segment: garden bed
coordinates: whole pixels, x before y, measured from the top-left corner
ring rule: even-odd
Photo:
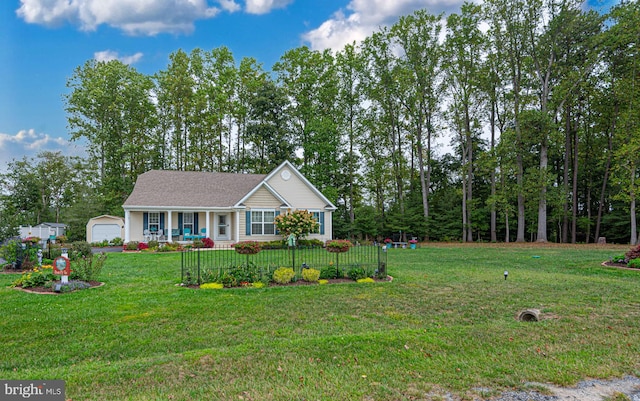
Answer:
[[[70,291],[64,292],[65,291],[59,292],[53,291],[56,285],[62,283],[59,281],[54,281],[50,287],[46,286],[28,287],[29,288],[18,287],[14,287],[15,289],[20,290],[24,292],[40,294],[52,294],[56,295],[59,294],[72,292],[81,291],[81,289],[75,289]],[[104,282],[92,281],[82,282],[89,285],[89,287],[83,289],[90,289],[100,287],[104,285]],[[69,282],[73,282],[73,280]]]
[[[273,282],[269,283],[268,287],[279,287],[300,286],[319,285],[342,284],[352,283],[353,284],[357,284],[358,282],[349,278],[338,278],[334,279],[327,279],[326,283],[312,282],[301,280],[284,284]],[[385,278],[373,278],[374,282],[389,282],[393,281],[393,276],[388,276]],[[247,283],[244,285],[239,285],[232,287],[224,287],[229,289],[233,288],[237,288],[252,287],[252,283]],[[180,286],[187,288],[196,289],[200,289],[200,285],[191,285],[177,284]]]

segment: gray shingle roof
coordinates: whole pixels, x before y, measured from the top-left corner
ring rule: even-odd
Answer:
[[[229,207],[234,205],[261,182],[267,176],[262,174],[244,174],[156,170],[152,170],[138,176],[134,189],[122,206],[190,207]]]

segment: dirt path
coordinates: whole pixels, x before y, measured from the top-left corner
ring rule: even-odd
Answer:
[[[631,376],[627,376],[621,379],[605,380],[587,380],[579,383],[574,387],[560,387],[548,384],[536,383],[530,383],[538,388],[543,387],[549,390],[546,396],[538,392],[509,392],[503,394],[494,401],[602,401],[606,399],[613,399],[614,395],[619,394],[624,394],[630,401],[640,401],[640,378]]]

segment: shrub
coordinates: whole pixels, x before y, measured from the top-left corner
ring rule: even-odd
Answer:
[[[152,240],[148,242],[148,247],[151,249],[157,249],[159,246],[159,242],[156,240]]]
[[[235,277],[226,272],[221,275],[220,280],[220,281],[223,285],[223,286],[227,288],[234,287],[237,285],[237,281]]]
[[[637,259],[633,259],[628,262],[627,267],[633,268],[640,269],[640,258],[635,258]]]
[[[366,271],[364,268],[357,266],[353,266],[348,270],[347,275],[349,278],[355,281],[362,279],[367,277]]]
[[[611,257],[611,262],[616,263],[627,263],[626,257],[623,253],[622,255],[618,255],[613,257]]]
[[[195,248],[204,248],[204,244],[202,240],[198,239],[194,239],[196,240],[193,240],[192,247]]]
[[[214,246],[214,241],[210,238],[204,238],[202,241],[204,249],[205,248],[213,248]]]
[[[302,269],[302,277],[304,281],[311,282],[317,282],[319,278],[320,274],[320,271],[316,269],[310,268],[304,268],[306,269]]]
[[[72,271],[70,277],[72,279],[76,279],[84,281],[95,281],[100,274],[106,260],[107,256],[104,252],[100,253],[100,254],[75,260],[72,264],[71,269]]]
[[[376,281],[372,278],[368,277],[364,278],[362,278],[357,280],[357,283],[373,283]]]
[[[277,269],[276,269],[273,274],[273,280],[277,283],[282,284],[286,284],[292,281],[295,275],[295,271],[291,268],[281,267]]]
[[[16,259],[18,247],[21,247],[21,242],[18,240],[12,240],[7,242],[4,246],[0,247],[0,257],[4,259],[9,263],[13,263],[16,262]]]
[[[224,288],[224,285],[221,283],[203,283],[205,284],[201,284],[200,287],[202,289],[220,289]]]
[[[255,288],[262,288],[266,286],[267,285],[263,282],[259,282],[261,281],[252,283],[252,286]]]
[[[330,265],[321,269],[320,274],[320,279],[333,279],[338,278],[337,272],[335,266]]]
[[[115,238],[111,240],[111,245],[115,246],[119,246],[123,245],[123,239],[118,237]]]
[[[149,245],[147,243],[143,242],[139,242],[137,248],[137,250],[144,250],[149,248]]]
[[[40,268],[36,267],[33,271],[26,272],[22,274],[19,278],[12,282],[11,286],[18,287],[27,288],[43,286],[47,284],[48,282],[56,280],[56,275],[53,274],[53,266],[49,265],[44,265]]]
[[[84,241],[77,241],[72,243],[69,252],[69,260],[76,260],[80,259],[84,257],[92,257],[92,250],[91,246],[88,242]]]
[[[324,246],[324,242],[318,239],[302,239],[298,241],[298,245],[300,246],[313,247],[322,247]]]
[[[138,250],[138,248],[139,242],[135,241],[131,241],[124,245],[124,249],[128,251],[133,251]]]
[[[322,285],[327,284],[328,284],[328,280],[324,279],[320,279],[319,281],[318,279],[318,283]]]
[[[304,238],[306,236],[310,233],[317,232],[319,225],[312,213],[307,210],[298,209],[292,212],[276,216],[274,222],[276,227],[283,236],[287,237],[292,234],[298,239]]]
[[[55,238],[55,239],[57,243],[66,243],[68,239],[66,236],[67,235],[60,235]]]

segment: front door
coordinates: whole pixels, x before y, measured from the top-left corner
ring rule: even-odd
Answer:
[[[217,214],[217,218],[216,220],[217,226],[216,230],[217,238],[215,239],[222,240],[229,240],[229,214]]]

